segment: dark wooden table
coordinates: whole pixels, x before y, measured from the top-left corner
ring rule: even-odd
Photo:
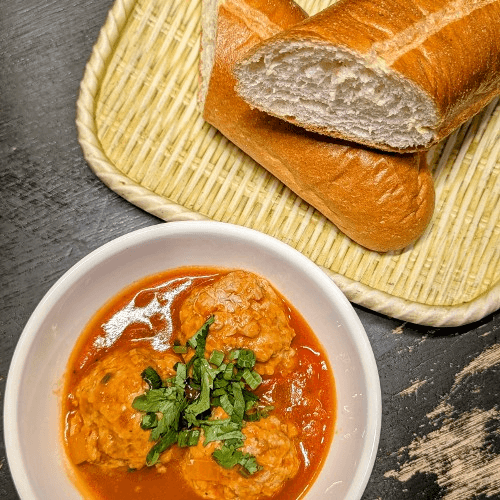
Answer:
[[[24,0],[20,1],[2,0],[0,4],[0,222],[0,295],[0,398],[2,403],[9,364],[22,329],[39,301],[55,281],[83,256],[108,241],[133,230],[159,223],[157,219],[126,202],[99,181],[85,163],[76,137],[75,104],[84,67],[113,0]],[[364,500],[445,499],[483,500],[500,498],[500,311],[475,324],[453,329],[438,329],[408,324],[356,307],[371,341],[380,373],[383,397],[383,416],[381,440],[376,463],[364,496]],[[15,500],[17,496],[6,459],[2,433],[0,444],[0,498]]]

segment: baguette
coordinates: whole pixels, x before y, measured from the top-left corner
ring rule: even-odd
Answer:
[[[421,235],[431,218],[434,206],[434,192],[433,181],[423,154],[387,154],[309,132],[252,108],[235,93],[232,70],[235,62],[253,45],[281,30],[304,19],[306,15],[298,6],[289,0],[206,0],[203,7],[202,24],[201,98],[204,119],[307,202],[318,210],[354,241],[371,250],[382,252],[404,248]]]
[[[254,47],[235,68],[238,92],[250,105],[313,131],[389,151],[405,152],[429,149],[478,112],[500,92],[500,0],[340,0],[328,8],[303,22]]]

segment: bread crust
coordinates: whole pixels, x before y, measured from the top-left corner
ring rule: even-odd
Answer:
[[[378,67],[391,72],[430,98],[438,118],[436,125],[432,129],[432,139],[426,143],[404,148],[399,148],[383,143],[364,140],[357,136],[336,130],[332,127],[316,127],[297,122],[293,117],[281,117],[318,133],[357,142],[386,151],[405,152],[426,150],[446,137],[458,127],[478,112],[500,93],[500,0],[340,0],[329,7],[301,23],[278,34],[272,39],[288,43],[295,41],[339,47],[362,58],[367,66]],[[252,48],[243,60],[248,60],[257,52],[265,48],[269,40]]]
[[[260,37],[251,27],[247,19],[239,17],[241,11],[231,8],[232,0],[219,6],[215,58],[204,108],[204,118],[234,143],[307,202],[317,209],[353,240],[368,249],[383,252],[404,248],[420,236],[430,221],[434,206],[434,189],[432,177],[423,154],[395,154],[385,153],[312,133],[252,108],[235,93],[232,66],[248,48],[261,41]],[[259,9],[281,28],[296,23],[305,17],[305,13],[289,0],[251,0],[251,7]],[[238,5],[246,2],[237,0]]]

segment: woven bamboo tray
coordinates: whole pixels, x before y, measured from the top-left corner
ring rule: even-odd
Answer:
[[[424,235],[413,245],[402,251],[380,254],[363,249],[338,231],[331,223],[233,145],[202,119],[197,103],[201,0],[116,0],[103,27],[86,68],[77,105],[77,124],[80,143],[87,161],[94,172],[107,186],[129,201],[165,221],[211,219],[250,227],[278,238],[300,251],[324,269],[352,302],[394,318],[430,326],[457,326],[479,320],[500,307],[500,105],[497,99],[440,145],[429,152],[437,196],[434,218]],[[300,4],[310,15],[324,8],[332,0],[300,0]]]

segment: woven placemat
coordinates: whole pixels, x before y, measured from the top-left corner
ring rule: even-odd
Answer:
[[[422,237],[413,245],[401,251],[382,254],[369,251],[352,242],[318,212],[304,202],[203,120],[197,105],[201,0],[116,0],[103,27],[86,68],[77,105],[77,124],[80,142],[86,159],[92,169],[106,185],[132,203],[166,221],[211,219],[246,226],[274,236],[300,251],[324,269],[352,302],[404,321],[433,326],[458,326],[475,321],[500,308],[500,105],[498,99],[428,154],[436,187],[436,208],[432,222]],[[301,6],[311,15],[327,6],[331,0],[300,0]]]

